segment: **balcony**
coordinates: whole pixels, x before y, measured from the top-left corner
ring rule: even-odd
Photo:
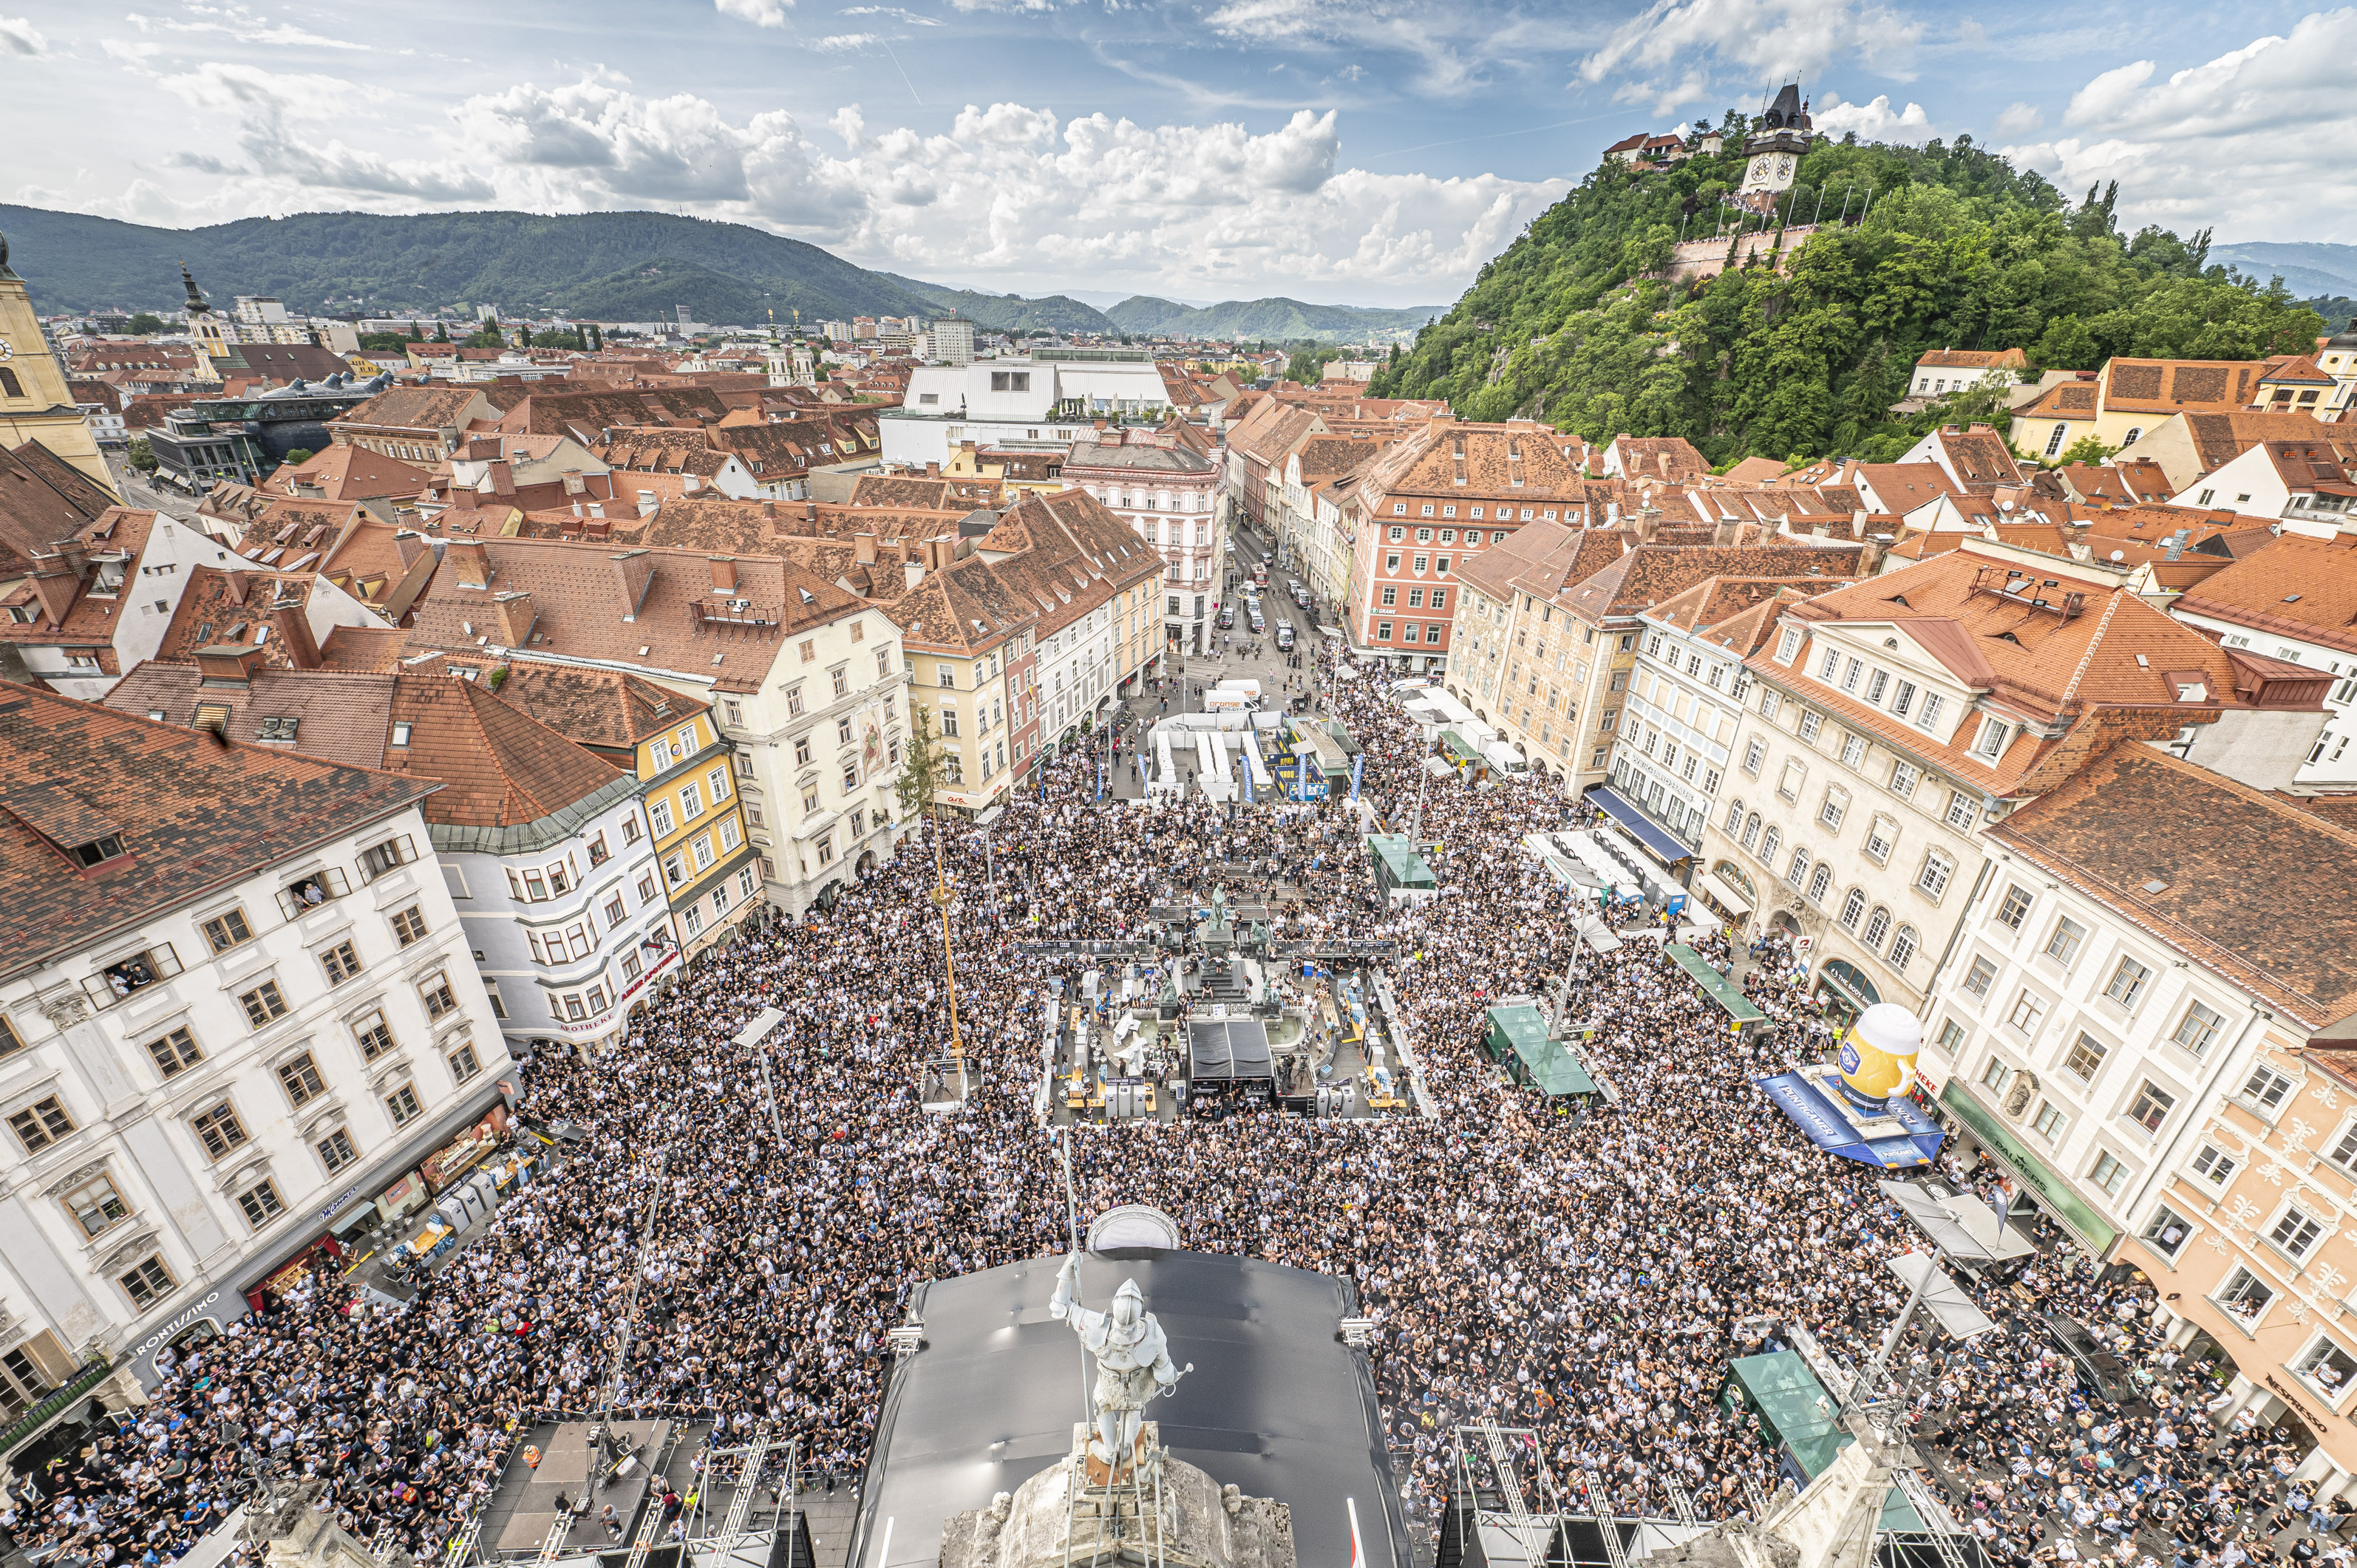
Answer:
[[[110,1375],[113,1369],[109,1360],[89,1362],[69,1383],[48,1394],[0,1435],[0,1455],[7,1455],[36,1434]]]

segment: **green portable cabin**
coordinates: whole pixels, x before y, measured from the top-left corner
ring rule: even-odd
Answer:
[[[1365,840],[1374,880],[1388,902],[1396,903],[1425,900],[1437,896],[1437,879],[1409,837],[1397,834],[1369,834]]]
[[[1762,1435],[1796,1487],[1804,1487],[1857,1438],[1835,1418],[1840,1403],[1812,1371],[1804,1359],[1794,1351],[1783,1350],[1734,1359],[1718,1395],[1718,1403],[1738,1418],[1756,1414]],[[1878,1529],[1919,1533],[1925,1528],[1903,1495],[1894,1487],[1888,1494]]]
[[[1510,1003],[1488,1008],[1484,1047],[1492,1059],[1506,1067],[1510,1078],[1520,1086],[1534,1090],[1548,1099],[1569,1098],[1590,1106],[1602,1098],[1600,1090],[1578,1060],[1561,1042],[1549,1037],[1545,1020],[1535,1006],[1526,1003]]]

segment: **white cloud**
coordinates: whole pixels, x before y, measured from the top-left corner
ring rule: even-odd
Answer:
[[[1521,69],[1542,53],[1573,47],[1592,34],[1569,9],[1544,5],[1531,10],[1490,0],[1224,0],[1203,18],[1219,35],[1265,48],[1361,55],[1375,50],[1415,60],[1416,74],[1402,85],[1428,97],[1454,93],[1488,81],[1503,64]]]
[[[0,16],[0,54],[18,54],[27,56],[39,56],[47,51],[47,39],[27,18]]]
[[[719,14],[751,23],[763,27],[783,27],[794,0],[715,0],[716,8]]]
[[[351,39],[314,33],[292,24],[270,21],[241,5],[211,5],[198,0],[187,0],[185,8],[192,19],[170,17],[152,18],[138,13],[128,13],[126,19],[145,32],[159,28],[178,33],[222,35],[246,44],[358,50],[366,50],[368,46]]]
[[[2041,128],[2045,120],[2042,110],[2025,102],[2015,102],[2000,114],[1997,123],[1998,133],[2007,135],[2023,135]]]
[[[844,7],[839,14],[845,16],[888,16],[910,26],[928,27],[938,27],[945,25],[938,18],[921,16],[896,6],[870,5]]]
[[[1815,130],[1836,137],[1854,131],[1860,140],[1920,144],[1931,138],[1932,125],[1928,114],[1920,103],[1909,102],[1902,110],[1893,110],[1889,95],[1878,95],[1865,104],[1844,102],[1836,93],[1825,92],[1813,107],[1812,117]]]
[[[1102,113],[1060,121],[1050,111],[1011,102],[966,106],[943,135],[871,126],[855,105],[827,122],[845,151],[839,156],[812,141],[791,115],[771,112],[737,125],[696,97],[640,98],[609,79],[552,89],[523,85],[469,101],[457,114],[463,139],[498,160],[485,175],[509,201],[570,209],[653,206],[759,224],[820,242],[865,264],[945,273],[1009,287],[1060,287],[1082,278],[1209,295],[1259,295],[1331,285],[1414,303],[1449,295],[1566,188],[1563,181],[1523,182],[1489,176],[1448,180],[1339,168],[1339,116],[1301,111],[1275,130],[1254,134],[1240,124],[1148,126]]]
[[[332,134],[323,141],[295,127],[298,122],[350,120],[356,103],[383,96],[338,78],[319,74],[271,72],[243,62],[213,62],[191,71],[161,77],[159,84],[197,110],[237,121],[236,141],[259,177],[283,190],[333,191],[418,203],[481,200],[493,195],[491,185],[462,166],[440,159],[393,159],[350,145]]]
[[[877,42],[877,34],[861,32],[824,37],[813,47],[823,52],[856,52]]]
[[[2001,149],[2052,178],[2074,198],[2091,185],[2118,179],[2123,226],[2156,222],[2180,231],[2214,225],[2223,238],[2335,240],[2357,239],[2357,180],[2344,150],[2357,141],[2357,107],[2346,93],[2344,62],[2357,52],[2357,7],[2306,15],[2284,36],[2268,36],[2160,80],[2158,62],[2140,59],[2100,73],[2072,96],[2062,119],[2070,135]]]
[[[1655,0],[1580,61],[1577,80],[1591,86],[1624,73],[1677,72],[1678,83],[1658,88],[1650,78],[1632,77],[1620,96],[1652,99],[1662,111],[1709,96],[1711,78],[1700,67],[1706,59],[1747,83],[1809,81],[1822,75],[1834,61],[1857,62],[1885,78],[1910,79],[1913,50],[1923,36],[1924,25],[1874,0]]]

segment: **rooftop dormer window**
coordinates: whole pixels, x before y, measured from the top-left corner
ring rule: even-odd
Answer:
[[[126,854],[120,835],[107,834],[87,843],[74,846],[68,852],[77,865],[84,868],[93,867]]]

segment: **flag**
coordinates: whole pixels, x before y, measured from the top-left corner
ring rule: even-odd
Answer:
[[[1346,1507],[1349,1516],[1352,1546],[1350,1568],[1367,1568],[1367,1563],[1355,1510],[1355,1499],[1346,1498]]]
[[[1359,800],[1364,757],[1363,750],[1352,760],[1351,790],[1351,799],[1354,803]]]
[[[1243,797],[1245,803],[1255,803],[1255,799],[1253,777],[1253,756],[1248,747],[1239,752],[1239,770],[1242,776],[1243,787]]]

